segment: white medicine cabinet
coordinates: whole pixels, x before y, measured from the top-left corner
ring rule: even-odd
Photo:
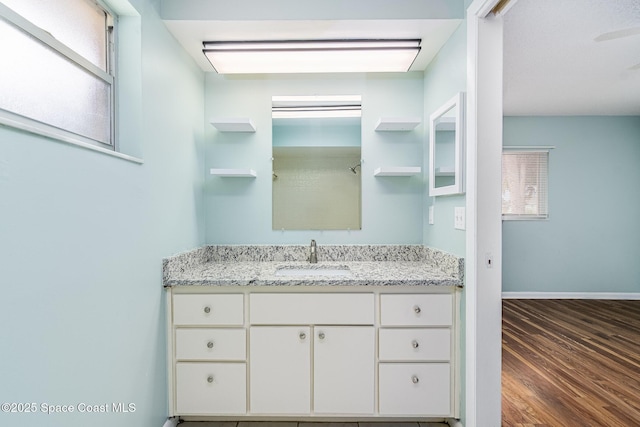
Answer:
[[[430,115],[429,154],[429,196],[451,195],[464,193],[464,92],[460,92]]]

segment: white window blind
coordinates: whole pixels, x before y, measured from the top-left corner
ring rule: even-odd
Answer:
[[[523,219],[548,219],[548,168],[549,150],[509,150],[502,153],[502,214],[504,220]]]

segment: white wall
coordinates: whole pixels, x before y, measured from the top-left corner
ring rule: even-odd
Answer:
[[[122,117],[122,137],[137,143],[136,154],[144,159],[141,165],[0,126],[0,333],[2,360],[0,367],[0,402],[37,403],[38,413],[0,413],[0,425],[28,427],[93,426],[156,427],[162,425],[167,414],[165,321],[160,258],[203,244],[202,186],[203,162],[202,141],[203,75],[167,32],[154,7],[146,0],[136,2],[143,19],[127,18],[139,24],[128,35],[136,34],[144,51],[136,64],[121,64],[123,73],[137,74],[138,101],[140,116]],[[117,403],[135,403],[135,413],[77,413],[79,403],[98,405]],[[47,415],[40,413],[40,404],[74,405],[76,412]],[[122,93],[123,103],[129,94]]]

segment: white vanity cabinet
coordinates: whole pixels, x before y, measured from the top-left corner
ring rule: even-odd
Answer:
[[[172,297],[172,315],[173,333],[170,338],[173,343],[173,380],[175,384],[175,412],[181,414],[200,415],[223,414],[246,414],[246,331],[243,327],[244,323],[244,294],[211,294],[203,295],[179,294]]]
[[[374,415],[375,344],[374,319],[374,293],[343,294],[323,293],[295,293],[273,294],[259,293],[249,295],[250,315],[250,412],[261,414],[361,414]],[[273,384],[278,384],[278,393],[273,392]]]
[[[402,294],[400,295],[381,295],[380,306],[379,353],[379,411],[380,415],[399,416],[417,416],[426,413],[436,416],[449,416],[453,411],[452,387],[454,375],[452,328],[454,324],[454,307],[452,294],[422,295]]]
[[[374,375],[375,343],[373,326],[368,327],[356,326],[307,327],[285,326],[251,326],[250,331],[250,410],[252,414],[284,415],[291,414],[359,414],[374,415]]]
[[[457,415],[456,323],[458,298],[454,288],[383,286],[286,287],[269,288],[184,286],[169,289],[170,390],[171,414],[187,419],[275,419],[328,420],[334,419],[383,420],[424,420],[449,418]]]

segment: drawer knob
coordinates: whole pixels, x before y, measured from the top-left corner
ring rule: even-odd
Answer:
[[[416,305],[416,306],[413,307],[414,312],[417,314],[419,314],[421,311],[420,307]]]
[[[419,378],[418,377],[414,375],[411,379],[414,384],[417,384],[419,382]]]
[[[319,332],[318,337],[320,340],[324,340],[325,338],[325,333],[323,332]]]
[[[413,340],[412,343],[413,348],[416,349],[419,347],[419,344],[417,340]]]
[[[211,375],[207,377],[207,382],[209,383],[213,383],[214,379],[212,375]]]
[[[211,308],[209,306],[205,306],[207,307],[204,307],[204,313],[209,314],[211,312]]]
[[[300,332],[299,337],[301,340],[305,340],[306,338],[306,333],[302,332]]]
[[[213,341],[209,341],[207,344],[207,346],[209,349],[213,348],[214,344]]]

